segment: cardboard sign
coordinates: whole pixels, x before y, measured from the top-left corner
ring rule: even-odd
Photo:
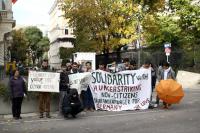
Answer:
[[[59,92],[59,85],[60,77],[60,73],[46,72],[30,71],[29,70],[28,85],[28,91],[32,91],[45,92]]]

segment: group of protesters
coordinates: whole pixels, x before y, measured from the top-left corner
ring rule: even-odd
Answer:
[[[139,69],[137,66],[135,61],[131,61],[127,58],[123,60],[123,63],[118,64],[114,61],[110,63],[112,64],[107,65],[102,62],[99,62],[98,66],[98,70],[100,70],[109,72],[113,73],[121,71],[130,70],[147,69],[151,69],[152,83],[151,81],[152,87],[152,94],[153,92],[157,81],[169,79],[175,79],[175,73],[172,68],[169,64],[168,62],[163,62],[158,68],[154,67],[152,63],[148,61],[146,61]],[[69,76],[71,74],[86,72],[92,72],[92,64],[91,62],[87,62],[83,65],[85,66],[79,64],[75,62],[71,63],[72,62],[62,62],[61,67],[61,68],[58,72],[60,73],[59,94],[59,115],[63,117],[63,113],[62,109],[63,105],[63,100],[64,96],[68,95],[70,91]],[[24,78],[20,75],[20,71],[18,70],[13,71],[13,75],[10,79],[9,83],[11,95],[12,105],[12,110],[13,118],[17,120],[22,118],[20,114],[21,114],[21,110],[22,102],[24,97],[27,96],[26,86]],[[39,118],[44,118],[45,115],[46,117],[47,118],[51,118],[50,111],[51,92],[39,92]],[[79,96],[81,100],[83,110],[86,111],[94,111],[95,108],[94,105],[92,94],[90,89],[88,85],[87,90],[82,91],[80,95]],[[45,72],[51,72],[51,71],[48,64],[48,60],[43,60],[40,71]],[[159,98],[157,95],[156,99],[156,103],[152,106],[156,108],[159,104]],[[163,103],[164,107],[164,108],[168,108],[170,105],[166,103]],[[151,104],[153,99],[151,95]]]

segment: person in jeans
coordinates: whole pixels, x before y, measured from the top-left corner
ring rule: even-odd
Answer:
[[[25,82],[23,78],[24,77],[21,77],[19,72],[18,70],[14,70],[13,73],[14,74],[10,79],[9,83],[11,95],[12,105],[12,114],[14,119],[19,120],[17,119],[22,119],[21,114],[21,108],[24,95],[25,97],[26,91],[26,87]]]
[[[174,79],[175,81],[175,73],[171,67],[170,66],[168,62],[164,62],[162,68],[161,70],[160,68],[160,72],[158,78],[159,83],[161,80]],[[169,108],[170,104],[168,104],[164,102],[163,101],[164,108],[167,109]],[[157,95],[156,104],[156,108],[159,104],[159,98]]]
[[[39,110],[40,114],[39,118],[43,118],[44,112],[46,112],[46,116],[47,118],[51,118],[50,113],[50,98],[51,100],[50,96],[50,92],[39,92]],[[43,60],[42,65],[41,71],[44,72],[50,72],[48,65],[48,60]]]
[[[61,116],[62,114],[62,109],[63,99],[65,95],[69,94],[69,89],[70,91],[69,84],[69,79],[68,74],[69,76],[70,72],[69,70],[67,71],[66,67],[70,67],[66,65],[68,64],[66,64],[62,63],[61,68],[62,69],[60,75],[60,81],[59,88],[60,92],[59,103],[59,112]]]

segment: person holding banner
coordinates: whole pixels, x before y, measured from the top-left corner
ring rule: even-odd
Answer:
[[[72,66],[70,62],[67,62],[66,65],[66,70],[69,74],[72,68]]]
[[[105,66],[105,64],[101,61],[100,61],[98,66],[98,70],[106,71]]]
[[[39,110],[40,114],[39,118],[43,118],[44,112],[46,112],[46,116],[47,118],[51,118],[50,113],[50,92],[39,92]],[[48,66],[48,60],[43,60],[42,65],[41,71],[46,72],[50,72],[50,70]]]
[[[148,61],[145,61],[145,62],[142,67],[144,69],[150,69],[151,71],[151,94],[150,101],[152,104],[152,98],[153,100],[152,95],[155,87],[156,81],[156,72],[153,66],[153,64]],[[150,104],[149,108],[151,108],[151,109],[155,107],[151,104]]]
[[[125,70],[129,70],[130,64],[129,58],[124,58],[126,59],[123,59],[124,68]]]
[[[68,69],[66,67],[68,66],[64,63],[61,64],[61,69],[62,69],[60,73],[60,81],[59,88],[60,92],[59,103],[59,112],[61,116],[62,114],[62,105],[64,96],[68,94],[70,89],[69,86],[69,78],[68,76],[70,72],[66,70]]]
[[[70,74],[78,73],[82,72],[79,68],[78,63],[74,62],[72,65],[72,69],[70,70]]]
[[[107,71],[113,73],[114,73],[118,72],[118,68],[116,62],[117,61],[113,61],[111,64],[111,66],[108,66],[107,70],[108,69]]]
[[[13,118],[17,120],[23,118],[19,115],[21,115],[21,109],[23,98],[27,93],[26,88],[25,82],[23,78],[23,77],[20,76],[19,70],[14,70],[13,73],[15,75],[11,77],[9,83],[11,95],[12,103],[12,110]]]
[[[128,70],[137,70],[137,66],[135,61],[133,59],[132,61],[131,59],[130,64],[128,68]]]
[[[93,112],[94,110],[94,106],[92,94],[89,86],[88,86],[86,91],[82,91],[83,99],[84,110],[87,111],[88,110]],[[85,72],[91,72],[93,71],[92,68],[91,64],[92,66],[91,62],[86,62],[86,68]]]

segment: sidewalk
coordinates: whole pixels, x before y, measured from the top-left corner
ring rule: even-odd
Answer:
[[[6,77],[2,80],[0,80],[0,83],[5,85],[7,87],[8,86],[9,78],[10,77]]]
[[[34,117],[39,115],[36,113],[28,113],[26,114],[21,114],[22,118],[30,117]],[[0,120],[3,119],[12,119],[13,118],[12,115],[13,114],[3,115],[0,114]]]

